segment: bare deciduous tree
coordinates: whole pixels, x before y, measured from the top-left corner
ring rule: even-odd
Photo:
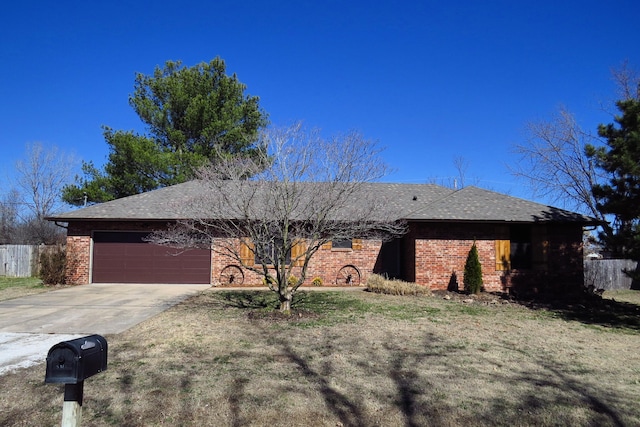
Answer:
[[[254,159],[226,156],[215,162],[215,167],[203,168],[197,176],[203,188],[202,196],[194,200],[190,208],[202,213],[198,218],[180,221],[169,230],[153,233],[152,242],[185,248],[194,247],[205,247],[262,276],[267,287],[278,294],[281,311],[288,312],[295,293],[305,280],[309,261],[322,245],[331,241],[358,238],[372,238],[383,239],[403,235],[406,226],[394,217],[385,201],[377,199],[369,184],[385,175],[386,167],[380,159],[378,150],[373,143],[354,132],[324,140],[318,131],[307,131],[298,123],[290,127],[264,131],[261,142],[266,157]]]
[[[22,222],[28,230],[30,236],[31,243],[49,243],[56,238],[57,231],[54,225],[43,219],[54,213],[62,206],[61,197],[62,188],[71,180],[75,161],[72,156],[60,152],[57,147],[51,146],[46,148],[40,143],[27,144],[25,159],[17,162],[15,184],[20,196],[20,214]]]
[[[513,175],[527,182],[534,195],[548,198],[553,202],[586,213],[602,221],[602,230],[605,235],[612,235],[613,230],[598,205],[592,191],[595,186],[608,181],[610,177],[602,168],[598,168],[593,159],[588,157],[585,150],[587,146],[601,147],[604,143],[597,133],[597,123],[593,127],[593,132],[587,131],[580,126],[571,112],[563,107],[548,120],[528,123],[526,127],[527,140],[523,143],[514,145],[513,151],[518,157],[517,162],[510,168]],[[640,94],[640,76],[624,62],[620,68],[611,70],[613,80],[617,87],[617,95],[622,99],[637,99]]]
[[[454,166],[458,172],[458,176],[459,182],[456,180],[454,184],[454,189],[463,188],[465,187],[466,183],[466,175],[469,165],[469,161],[461,156],[456,156],[453,161]]]
[[[19,198],[19,194],[16,189],[12,189],[4,195],[0,201],[0,244],[10,244],[15,242],[15,236],[19,227],[18,212]]]
[[[620,67],[611,70],[612,78],[617,88],[617,100],[640,99],[640,73],[629,66],[628,61],[624,61]]]
[[[57,147],[53,146],[46,148],[40,143],[27,144],[26,160],[21,160],[16,163],[17,179],[17,185],[22,194],[23,202],[37,219],[42,219],[54,212],[61,206],[61,189],[71,179],[74,165],[73,159],[59,151]]]
[[[467,186],[468,182],[467,174],[470,164],[469,160],[462,156],[455,156],[452,161],[453,166],[456,172],[456,176],[442,177],[431,177],[427,179],[427,183],[446,187],[455,190],[461,189]],[[471,181],[471,185],[479,185],[480,181],[479,177],[474,177]]]
[[[599,137],[595,134],[585,131],[580,127],[571,113],[562,107],[549,121],[529,122],[526,127],[528,139],[525,143],[515,145],[513,151],[518,157],[517,163],[510,167],[512,174],[526,181],[535,195],[549,198],[552,202],[581,211],[600,219],[604,219],[598,210],[591,189],[604,178],[593,162],[586,155],[584,150],[587,144],[600,145]]]

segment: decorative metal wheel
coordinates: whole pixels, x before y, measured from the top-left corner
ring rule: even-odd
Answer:
[[[239,266],[235,265],[228,265],[224,267],[220,274],[220,284],[230,286],[239,286],[243,284],[244,280],[244,275],[242,270]]]
[[[355,266],[351,265],[344,265],[339,271],[336,278],[336,285],[341,286],[360,286],[360,275],[359,271]]]

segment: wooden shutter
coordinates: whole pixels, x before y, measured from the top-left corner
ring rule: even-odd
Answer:
[[[352,239],[352,250],[362,250],[362,239]]]
[[[321,244],[321,249],[324,250],[331,250],[332,248],[332,241],[330,241],[326,243],[322,245]]]
[[[496,271],[502,271],[510,269],[510,240],[495,240],[496,265]]]
[[[240,254],[240,258],[242,263],[247,266],[253,266],[255,261],[254,246],[253,242],[243,240],[241,241]]]
[[[294,267],[300,267],[304,265],[304,254],[306,250],[306,242],[301,239],[300,240],[296,240],[291,250],[291,259]]]

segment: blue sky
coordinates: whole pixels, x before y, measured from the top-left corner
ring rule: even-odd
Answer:
[[[299,119],[327,134],[356,129],[386,148],[383,156],[395,171],[385,181],[418,183],[455,176],[454,157],[464,157],[468,163],[467,178],[480,186],[522,197],[530,197],[526,187],[509,174],[506,165],[516,159],[510,151],[514,143],[523,142],[525,122],[547,118],[562,104],[575,113],[581,125],[590,129],[612,118],[600,108],[615,97],[609,70],[626,60],[636,69],[640,67],[640,4],[637,0],[525,1],[514,0],[440,1],[200,1],[72,2],[19,1],[4,5],[0,18],[0,176],[3,180],[2,193],[16,161],[24,156],[25,142],[43,142],[101,166],[109,153],[100,126],[144,132],[144,128],[128,103],[136,71],[147,74],[170,58],[191,65],[219,56],[248,88],[246,93],[258,96],[272,123],[283,126]]]

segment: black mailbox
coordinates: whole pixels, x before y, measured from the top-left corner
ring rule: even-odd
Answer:
[[[61,342],[53,346],[48,352],[45,379],[45,383],[54,383],[77,384],[82,383],[85,379],[90,377],[107,369],[107,340],[98,334],[72,340]]]

